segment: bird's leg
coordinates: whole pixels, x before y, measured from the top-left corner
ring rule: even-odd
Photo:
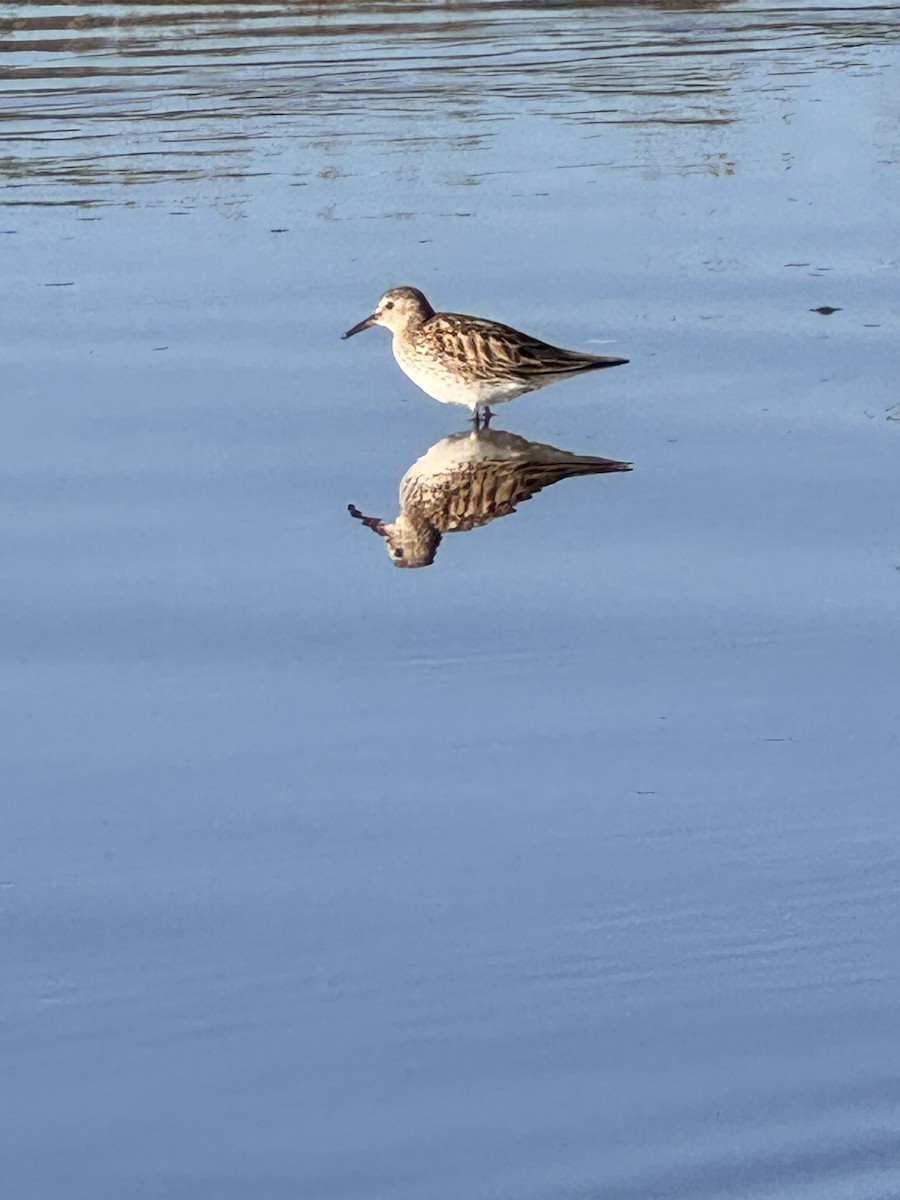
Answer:
[[[479,408],[476,406],[473,410],[473,414],[470,419],[473,426],[474,431],[478,431],[481,427],[481,417]]]
[[[486,430],[489,426],[490,422],[494,415],[489,407],[485,407],[482,414],[482,428]]]

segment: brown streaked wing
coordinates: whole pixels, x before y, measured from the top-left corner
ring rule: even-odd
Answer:
[[[415,509],[427,515],[429,521],[443,533],[469,530],[515,511],[517,505],[529,499],[543,489],[563,479],[586,475],[631,470],[631,464],[589,456],[564,462],[552,463],[527,463],[469,464],[446,476],[430,479],[424,487],[419,481],[411,481],[402,499],[404,508]]]
[[[434,316],[423,326],[418,339],[423,348],[448,361],[464,365],[473,377],[492,380],[500,376],[527,382],[538,377],[567,375],[622,363],[628,360],[607,356],[597,356],[557,347],[497,322],[461,314],[441,313]]]

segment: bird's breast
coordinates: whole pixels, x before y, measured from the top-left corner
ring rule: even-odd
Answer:
[[[485,378],[485,374],[474,362],[469,369],[464,358],[450,358],[441,352],[440,344],[394,336],[392,347],[395,359],[406,375],[428,395],[440,402],[462,404],[474,408],[478,405],[503,402],[530,389],[516,380]]]

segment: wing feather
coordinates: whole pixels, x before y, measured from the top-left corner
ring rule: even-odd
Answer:
[[[465,367],[474,378],[492,382],[499,377],[530,385],[600,368],[624,364],[629,360],[611,356],[598,356],[557,347],[500,323],[481,318],[451,313],[438,313],[423,324],[417,338],[420,350]]]
[[[490,462],[465,464],[444,475],[409,482],[401,497],[404,509],[417,511],[442,533],[470,530],[515,511],[516,507],[542,490],[564,479],[578,476],[631,470],[631,464],[585,455],[561,462],[541,463]]]

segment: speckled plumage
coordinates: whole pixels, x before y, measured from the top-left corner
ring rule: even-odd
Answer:
[[[440,402],[464,404],[471,408],[477,419],[480,412],[557,381],[592,370],[626,364],[628,359],[609,356],[599,356],[559,348],[501,323],[484,318],[454,313],[436,313],[422,292],[412,287],[391,288],[381,299],[374,313],[344,334],[345,339],[376,323],[392,329],[394,356],[400,367],[422,390]]]
[[[503,431],[482,430],[455,434],[438,442],[407,470],[399,486],[400,513],[392,523],[365,516],[351,504],[348,511],[384,538],[390,557],[397,567],[419,567],[432,564],[443,534],[470,530],[517,511],[515,507],[544,488],[570,477],[631,470],[629,463],[593,456],[577,455]]]

